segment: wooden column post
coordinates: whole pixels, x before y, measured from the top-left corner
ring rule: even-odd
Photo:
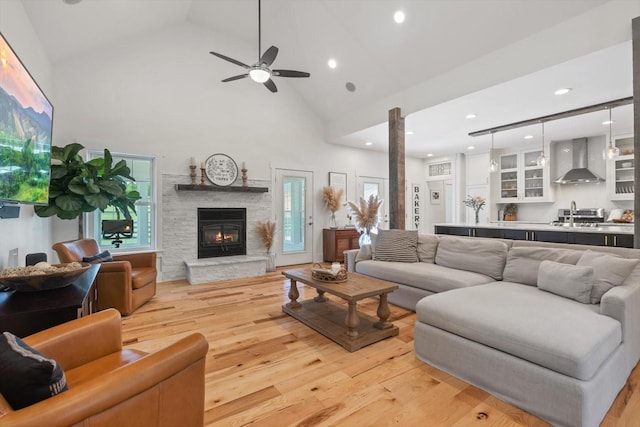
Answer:
[[[389,201],[390,229],[405,229],[405,138],[404,119],[401,115],[401,109],[397,107],[389,111]]]
[[[634,165],[636,166],[634,172],[634,178],[636,185],[634,195],[634,211],[636,214],[640,213],[640,199],[637,192],[640,187],[640,154],[640,17],[637,17],[632,20],[632,42],[633,60],[632,64],[633,84],[634,126]],[[634,221],[634,248],[640,248],[640,221]]]

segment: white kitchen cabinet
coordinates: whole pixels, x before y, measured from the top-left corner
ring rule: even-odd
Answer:
[[[500,170],[499,175],[499,203],[546,202],[552,201],[550,185],[549,166],[542,167],[537,165],[537,159],[540,154],[540,150],[533,149],[501,155],[499,161]]]
[[[635,187],[634,176],[635,166],[633,150],[633,136],[623,136],[619,137],[614,137],[614,145],[619,148],[621,155],[607,161],[607,189],[610,200],[634,200]]]

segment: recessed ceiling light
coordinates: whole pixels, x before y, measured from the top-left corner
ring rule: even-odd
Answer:
[[[573,89],[571,88],[559,88],[561,89],[557,89],[554,93],[556,95],[563,95],[568,93]]]
[[[473,119],[477,117],[478,116],[474,113],[470,113],[465,116],[466,119]]]
[[[615,121],[611,120],[605,120],[607,121],[603,121],[602,124],[603,125],[607,125],[615,123]]]
[[[415,133],[412,131],[406,131],[406,135],[412,135]]]
[[[528,135],[524,136],[524,139],[533,139],[533,136],[531,135]]]
[[[468,146],[467,149],[469,150],[473,150],[476,148],[473,146]]]
[[[428,157],[433,157],[433,154],[432,153],[428,153],[427,156]]]
[[[370,141],[366,141],[368,142],[365,142],[365,145],[370,146],[374,144]]]
[[[356,91],[356,87],[354,83],[351,82],[347,82],[345,85],[346,89],[350,92],[354,92]]]
[[[328,61],[328,65],[331,69],[335,69],[337,67],[337,63],[335,59],[329,59]]]
[[[64,3],[71,5],[77,4],[81,1],[83,0],[63,0]]]
[[[394,21],[397,23],[403,23],[405,20],[405,15],[403,11],[396,11],[394,15]]]

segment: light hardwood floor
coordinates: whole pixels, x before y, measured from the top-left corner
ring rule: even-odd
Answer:
[[[415,313],[392,305],[390,321],[400,327],[400,334],[351,353],[282,312],[281,305],[286,302],[289,284],[279,271],[264,276],[190,286],[186,281],[159,282],[157,296],[123,321],[124,342],[127,347],[150,351],[160,348],[193,331],[204,333],[210,344],[206,365],[205,392],[205,425],[210,426],[460,426],[548,426],[544,422],[416,359],[413,350],[413,328]],[[637,366],[601,426],[640,426],[640,370]],[[374,316],[378,300],[359,303],[359,310]],[[300,284],[300,300],[313,297],[316,290]]]

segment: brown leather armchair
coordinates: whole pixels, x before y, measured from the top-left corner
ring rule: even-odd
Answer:
[[[113,255],[114,261],[102,263],[96,280],[97,288],[97,307],[99,311],[108,308],[115,308],[123,315],[129,315],[155,295],[156,291],[156,252],[146,252],[126,255]],[[73,262],[82,262],[83,257],[89,257],[100,253],[100,249],[96,241],[92,239],[82,239],[73,241],[55,243],[52,247],[56,252],[60,261],[64,263]]]
[[[137,350],[122,348],[121,321],[119,313],[113,308],[60,325],[24,338],[25,342],[47,356],[56,360],[65,372],[69,389],[55,396],[18,410],[13,410],[0,394],[0,425],[6,427],[47,425],[51,427],[64,426],[90,426],[94,427],[121,426],[202,426],[204,417],[204,384],[205,360],[209,345],[203,335],[194,333],[165,348],[150,354]]]

